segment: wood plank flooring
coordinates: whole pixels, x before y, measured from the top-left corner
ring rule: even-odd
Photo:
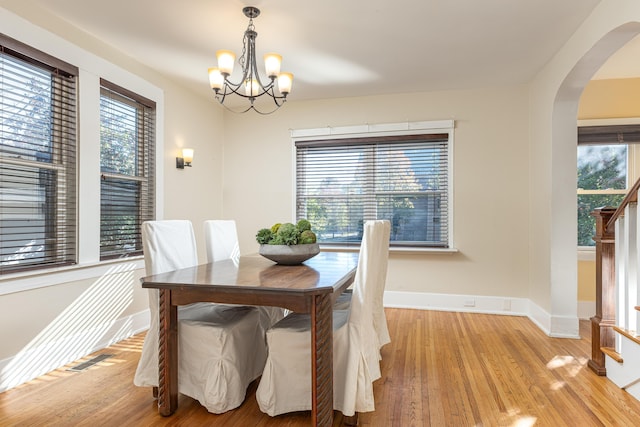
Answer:
[[[376,412],[360,414],[360,426],[554,426],[640,426],[640,403],[605,378],[596,376],[587,366],[590,349],[588,322],[581,322],[581,340],[547,338],[529,319],[522,317],[398,309],[386,309],[392,343],[383,348],[382,377],[375,384]],[[0,394],[0,426],[272,426],[307,426],[310,422],[309,412],[287,414],[272,418],[260,412],[255,400],[255,382],[248,391],[247,399],[240,408],[220,415],[210,414],[194,400],[181,395],[177,412],[167,419],[159,416],[150,389],[134,387],[132,380],[143,342],[143,335],[138,335],[99,352],[115,355],[80,373],[59,369],[26,384]],[[337,412],[333,425],[342,425],[342,416]],[[87,361],[89,356],[70,365]]]

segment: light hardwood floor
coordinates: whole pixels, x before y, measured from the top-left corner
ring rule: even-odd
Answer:
[[[586,367],[590,349],[588,322],[581,322],[581,339],[556,339],[545,336],[530,320],[522,317],[398,309],[386,309],[392,342],[383,348],[382,377],[375,384],[376,412],[360,414],[360,426],[371,426],[635,426],[640,426],[640,403],[605,378],[597,376]],[[115,355],[82,372],[72,372],[60,369],[0,395],[0,426],[292,426],[308,426],[310,421],[309,412],[284,415],[272,418],[260,412],[255,401],[255,383],[250,386],[245,403],[239,408],[221,415],[210,414],[190,398],[181,395],[177,412],[167,419],[159,416],[150,389],[134,387],[132,379],[143,342],[143,335],[138,335],[97,353],[107,353]],[[340,425],[343,417],[337,412],[334,425]]]

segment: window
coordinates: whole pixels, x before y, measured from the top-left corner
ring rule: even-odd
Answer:
[[[312,224],[319,243],[335,245],[359,244],[362,236],[364,220],[387,219],[391,222],[391,246],[448,248],[450,244],[449,225],[450,204],[449,153],[449,133],[435,133],[415,135],[380,136],[326,140],[296,141],[296,214],[298,219],[307,218]]]
[[[640,125],[617,125],[615,126],[582,126],[578,128],[577,169],[577,188],[578,246],[594,246],[595,220],[590,214],[597,208],[605,206],[618,207],[621,202],[638,175],[634,167],[637,162],[636,158],[640,153],[636,144],[640,141]]]
[[[142,254],[141,229],[142,222],[154,219],[155,193],[154,179],[155,149],[155,104],[156,103],[101,79],[100,116],[101,211],[100,232],[100,260],[120,258]]]
[[[76,248],[76,84],[77,68],[0,34],[0,274],[73,264],[77,259]]]

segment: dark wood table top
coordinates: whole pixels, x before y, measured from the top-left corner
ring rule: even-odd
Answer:
[[[189,292],[189,298],[213,302],[281,306],[300,312],[308,312],[309,303],[304,301],[306,296],[330,293],[335,293],[334,299],[347,287],[352,284],[359,254],[351,252],[322,252],[300,265],[292,266],[279,265],[259,255],[243,256],[235,260],[226,260],[144,277],[141,287],[185,291]],[[172,298],[172,304],[177,305],[189,303],[177,293]]]

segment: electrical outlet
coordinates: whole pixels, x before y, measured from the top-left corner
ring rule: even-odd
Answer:
[[[509,299],[505,299],[503,302],[503,310],[506,311],[511,311],[511,300]]]
[[[475,300],[471,299],[469,300],[465,300],[464,302],[464,306],[467,307],[475,307]]]

